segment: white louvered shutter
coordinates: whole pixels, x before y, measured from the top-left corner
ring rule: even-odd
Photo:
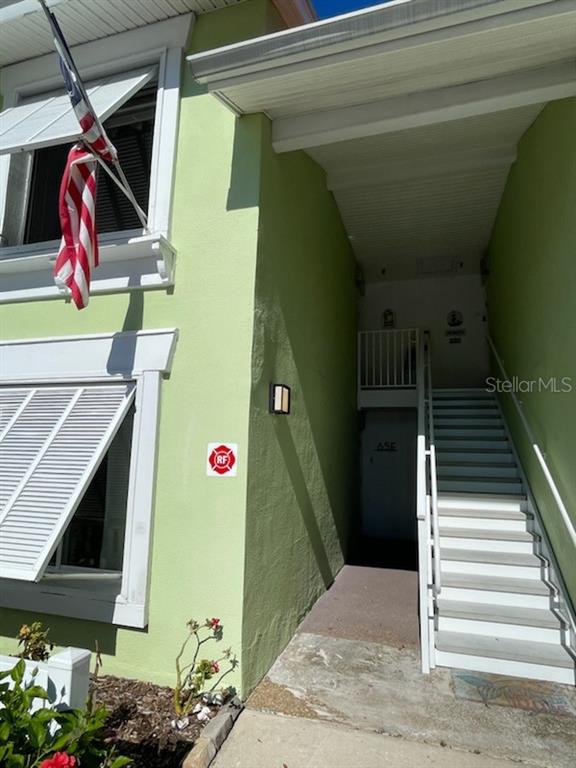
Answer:
[[[119,384],[28,388],[0,388],[0,577],[30,581],[39,580],[112,440],[127,413],[134,396],[135,386],[132,382]]]
[[[29,151],[43,147],[74,141],[81,135],[81,130],[67,93],[63,92],[56,95],[33,97],[14,107],[6,109],[0,113],[0,155],[21,151]],[[99,118],[103,121],[110,116],[131,97],[155,77],[157,70],[156,66],[150,66],[134,71],[105,77],[87,84],[86,89],[94,110]]]

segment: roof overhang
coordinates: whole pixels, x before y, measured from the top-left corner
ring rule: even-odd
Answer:
[[[509,170],[515,161],[518,142],[547,102],[576,94],[576,0],[393,0],[386,4],[188,57],[192,73],[208,90],[239,114],[263,112],[271,118],[273,146],[279,152],[303,149],[326,171],[327,186],[334,194],[352,247],[368,281],[479,272],[481,259],[487,246]]]
[[[286,151],[491,112],[569,96],[576,93],[576,0],[458,0],[452,4],[441,0],[395,0],[387,4],[187,57],[195,78],[239,114],[263,111],[274,120],[274,143],[277,151]]]

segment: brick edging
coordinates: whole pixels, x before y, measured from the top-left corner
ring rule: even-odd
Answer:
[[[212,720],[205,726],[191,751],[187,754],[182,763],[182,768],[208,768],[231,730],[236,720],[244,707],[240,700],[236,697],[223,706]]]

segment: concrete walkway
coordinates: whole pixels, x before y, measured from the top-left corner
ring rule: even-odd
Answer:
[[[516,763],[486,757],[432,745],[423,744],[312,720],[269,714],[247,709],[239,718],[231,734],[212,764],[214,768],[308,768],[518,768]]]
[[[414,573],[346,566],[332,587],[318,602],[297,633],[249,699],[245,710],[213,766],[219,768],[366,768],[437,766],[444,768],[510,768],[517,763],[545,768],[573,768],[576,764],[576,691],[571,687],[436,668],[428,677],[421,674],[419,655],[415,641],[417,629]]]

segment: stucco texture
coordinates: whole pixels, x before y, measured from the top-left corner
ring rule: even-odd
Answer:
[[[357,299],[351,250],[332,195],[327,192],[323,170],[302,152],[276,155],[271,148],[269,121],[261,117],[263,130],[260,209],[251,392],[243,632],[244,659],[243,689],[248,692],[270,666],[312,604],[332,582],[343,563],[348,533],[347,521],[355,509],[357,438],[355,395],[355,367]],[[268,414],[269,383],[280,382],[291,386],[292,400],[290,416]]]
[[[555,377],[560,388],[562,376],[571,378],[572,392],[535,391],[519,394],[523,409],[571,516],[576,525],[576,316],[574,305],[576,286],[576,98],[549,103],[520,141],[517,161],[511,170],[498,215],[489,251],[490,271],[488,287],[490,325],[492,334],[509,376],[530,381]],[[572,600],[576,604],[576,557],[560,514],[508,395],[501,398],[524,467]]]
[[[0,609],[0,649],[14,649],[13,638],[20,624],[40,617],[51,630],[51,638],[58,644],[93,648],[97,639],[104,656],[104,672],[168,683],[173,681],[174,659],[189,617],[221,616],[225,629],[224,642],[241,655],[245,517],[254,284],[257,248],[260,125],[251,118],[237,122],[231,112],[196,86],[185,68],[184,74],[172,222],[172,240],[177,250],[176,284],[174,290],[92,297],[89,307],[81,312],[60,300],[6,305],[0,309],[0,336],[6,339],[178,326],[180,333],[171,377],[163,382],[159,440],[150,601],[149,629],[138,631],[97,623]],[[206,448],[209,441],[229,441],[239,443],[238,477],[219,480],[205,476]]]

